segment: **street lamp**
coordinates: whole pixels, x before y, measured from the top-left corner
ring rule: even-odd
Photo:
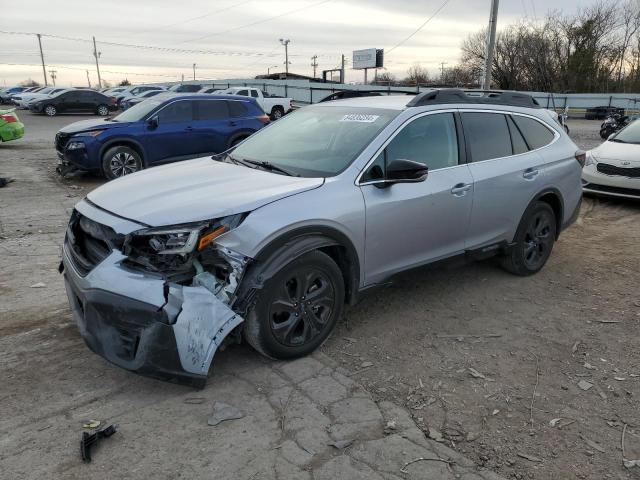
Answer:
[[[275,66],[271,66],[267,68],[267,75],[271,74],[270,73],[270,69],[273,68],[279,68],[279,65],[273,65]]]
[[[285,47],[285,73],[287,78],[288,76],[288,68],[289,64],[288,57],[288,46],[291,40],[287,39],[280,38],[279,40],[281,44]]]

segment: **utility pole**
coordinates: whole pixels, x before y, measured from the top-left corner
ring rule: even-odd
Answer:
[[[488,30],[487,43],[487,50],[484,75],[482,89],[489,90],[491,87],[492,67],[494,55],[497,20],[499,0],[492,0],[491,7]]]
[[[93,54],[95,58],[98,80],[98,88],[101,89],[102,87],[100,72],[99,67],[99,58],[101,54],[102,53],[97,51],[95,36],[93,38],[93,43],[94,49]]]
[[[195,82],[196,78],[196,63],[193,63],[193,79]]]
[[[444,77],[444,66],[449,63],[447,62],[441,62],[441,80],[440,78],[442,84]]]
[[[55,70],[49,70],[49,73],[51,77],[54,88],[56,86],[56,82],[55,81],[57,77],[57,71]]]
[[[345,83],[345,57],[343,53],[341,56],[341,62],[340,79],[340,83],[343,84]]]
[[[44,79],[45,85],[46,86],[48,85],[47,78],[46,70],[44,60],[42,47],[41,38],[41,34],[37,33],[39,34],[36,34],[38,39],[40,53]]]
[[[86,72],[88,84],[88,87],[91,88],[91,83],[89,75],[89,71],[87,69]]]
[[[286,78],[288,78],[289,69],[288,50],[288,46],[291,40],[287,39],[280,38],[279,40],[281,44],[285,47],[285,70]]]
[[[311,57],[312,62],[311,65],[313,68],[313,78],[316,78],[316,71],[318,66],[317,59],[317,55],[315,55]]]

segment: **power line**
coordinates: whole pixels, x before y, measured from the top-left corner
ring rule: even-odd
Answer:
[[[214,14],[219,14],[232,9],[243,5],[249,3],[254,0],[246,0],[241,2],[240,2],[222,9],[214,11],[201,15],[173,23],[159,26],[155,27],[152,29],[136,32],[132,35],[137,35],[145,33],[153,32],[164,29],[187,23],[205,18]]]
[[[448,4],[450,0],[445,0],[431,16],[413,32],[408,36],[397,44],[391,48],[385,50],[385,54],[387,54],[399,47],[405,43],[426,26],[444,7]]]
[[[329,2],[333,0],[322,0],[322,1],[296,9],[264,19],[256,21],[246,24],[235,27],[222,31],[209,34],[188,40],[183,41],[177,43],[190,43],[198,41],[203,39],[228,33],[241,29],[257,25],[268,22],[272,20],[280,18],[311,8],[312,8]]]

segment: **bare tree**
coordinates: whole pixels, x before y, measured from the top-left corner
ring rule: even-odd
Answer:
[[[423,67],[420,64],[416,63],[409,68],[407,72],[407,78],[404,80],[410,85],[424,85],[430,82],[430,77],[427,70]]]

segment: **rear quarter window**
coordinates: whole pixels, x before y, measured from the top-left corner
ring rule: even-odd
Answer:
[[[246,102],[236,101],[227,101],[231,118],[232,117],[237,118],[244,117],[248,116],[248,108]]]
[[[518,115],[512,115],[512,119],[519,129],[531,150],[534,150],[545,146],[552,142],[554,138],[554,133],[540,122],[531,118]]]

